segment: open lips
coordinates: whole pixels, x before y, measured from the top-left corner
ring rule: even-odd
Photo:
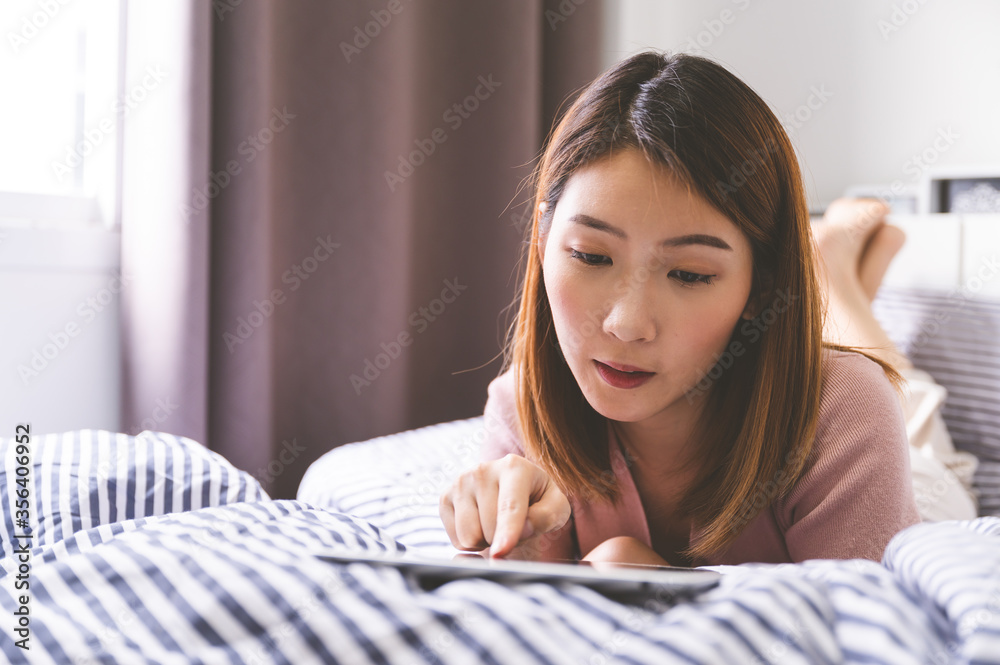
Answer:
[[[604,381],[613,387],[624,389],[636,388],[644,384],[654,376],[655,372],[646,371],[632,366],[594,360],[598,372]]]

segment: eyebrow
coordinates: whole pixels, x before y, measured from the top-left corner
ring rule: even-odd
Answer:
[[[716,236],[705,234],[687,234],[663,240],[660,245],[666,247],[676,247],[692,245],[702,245],[730,251],[733,251],[731,246],[722,239]],[[570,222],[578,224],[601,231],[606,232],[613,236],[623,240],[627,240],[627,234],[622,230],[606,222],[585,214],[579,213],[568,218]]]

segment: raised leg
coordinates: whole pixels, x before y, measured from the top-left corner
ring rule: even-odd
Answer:
[[[824,322],[824,337],[827,341],[861,348],[900,369],[912,367],[912,362],[894,346],[871,311],[871,303],[892,258],[902,245],[906,237],[901,230],[884,222],[888,208],[879,201],[868,199],[838,199],[829,207],[823,221],[812,227],[817,251],[817,267],[827,302],[827,313]]]

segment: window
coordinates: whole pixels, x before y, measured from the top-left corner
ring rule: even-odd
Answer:
[[[0,9],[4,45],[0,49],[0,75],[6,99],[0,107],[0,204],[0,225],[48,228],[117,227],[119,214],[120,150],[121,117],[128,111],[122,99],[125,0],[4,0]]]

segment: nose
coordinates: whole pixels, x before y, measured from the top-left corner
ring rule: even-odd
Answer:
[[[603,328],[605,332],[624,342],[652,341],[656,336],[658,327],[654,313],[655,309],[645,280],[629,280],[616,291],[612,304],[605,317]]]

